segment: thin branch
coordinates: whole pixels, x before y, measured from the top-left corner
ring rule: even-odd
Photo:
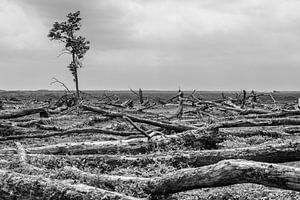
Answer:
[[[147,133],[135,124],[129,117],[125,116],[122,117],[129,122],[132,126],[144,135],[149,139],[151,139],[151,136],[147,135],[149,134]]]

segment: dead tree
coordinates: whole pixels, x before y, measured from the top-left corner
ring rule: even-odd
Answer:
[[[153,195],[166,195],[179,192],[198,188],[215,187],[226,186],[234,184],[247,183],[252,183],[284,189],[300,191],[300,168],[290,167],[282,165],[242,160],[225,160],[213,165],[204,166],[199,168],[190,168],[179,170],[173,173],[168,174],[150,181],[147,188],[148,192]]]
[[[18,110],[10,112],[0,113],[0,119],[8,119],[21,117],[25,116],[39,113],[43,113],[48,112],[44,109],[46,108],[41,107],[39,108],[23,109]]]
[[[109,199],[132,200],[138,200],[139,198],[130,197],[119,193],[101,189],[83,184],[69,183],[65,181],[58,180],[46,178],[40,176],[26,175],[0,169],[0,193],[2,198],[5,199],[63,199],[73,200],[82,199],[89,199],[93,200],[102,199]]]

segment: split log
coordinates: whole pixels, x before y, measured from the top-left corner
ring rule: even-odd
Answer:
[[[165,129],[172,130],[179,132],[196,129],[198,128],[190,125],[179,124],[165,123],[148,119],[126,114],[119,112],[115,112],[109,111],[96,107],[89,106],[85,105],[81,105],[81,107],[85,110],[95,112],[101,114],[105,116],[116,118],[116,117],[123,118],[124,116],[130,118],[133,122],[144,123],[151,125],[160,127]]]
[[[300,191],[300,168],[290,167],[277,164],[272,164],[243,160],[225,160],[213,165],[204,166],[199,168],[189,168],[176,171],[150,181],[147,190],[147,192],[153,195],[166,195],[193,189],[211,187],[216,187],[232,185],[234,184],[249,183],[259,184],[272,187],[297,191]]]
[[[44,113],[46,112],[45,108],[41,108],[43,107],[39,108],[35,108],[27,109],[23,109],[11,112],[6,112],[0,113],[0,119],[8,119],[22,117],[28,115],[30,115],[40,113]]]
[[[39,176],[27,175],[22,174],[8,171],[0,169],[0,194],[1,198],[6,199],[15,199],[19,200],[28,199],[64,199],[68,200],[83,199],[89,199],[93,200],[100,199],[106,199],[133,200],[138,200],[139,198],[130,197],[122,194],[101,189],[93,187],[83,184],[72,184],[65,181],[55,180],[50,179]]]

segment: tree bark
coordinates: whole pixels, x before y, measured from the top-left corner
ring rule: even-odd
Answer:
[[[268,118],[264,119],[247,119],[235,120],[219,122],[212,124],[201,129],[205,129],[207,130],[211,129],[225,128],[242,127],[250,127],[267,126],[271,126],[290,125],[300,125],[300,119],[294,118]]]
[[[125,185],[127,184],[138,183],[145,185],[146,185],[146,183],[152,179],[148,178],[133,177],[125,176],[110,175],[102,174],[94,174],[77,169],[79,168],[71,167],[67,167],[69,166],[62,168],[64,179],[68,179],[68,178],[80,180],[82,182],[91,186],[92,186],[100,188],[106,188],[114,190],[116,186]]]
[[[21,117],[34,114],[46,112],[45,108],[32,108],[30,109],[22,109],[11,112],[6,112],[0,113],[0,119],[8,119]]]
[[[287,140],[283,143],[279,144],[265,144],[244,148],[243,148],[212,150],[190,151],[181,151],[164,154],[160,153],[156,153],[144,155],[136,155],[132,156],[128,155],[101,155],[97,154],[91,155],[59,155],[55,156],[38,154],[28,154],[28,159],[35,165],[41,163],[44,165],[48,165],[52,168],[54,163],[58,166],[64,166],[67,162],[67,164],[79,167],[94,166],[105,166],[105,170],[112,170],[118,167],[137,166],[144,167],[150,164],[159,163],[181,168],[184,166],[199,167],[216,163],[222,160],[231,159],[244,159],[263,162],[274,163],[279,163],[296,161],[300,160],[300,141],[294,141]]]
[[[147,153],[152,151],[159,147],[160,149],[169,148],[172,144],[175,148],[176,145],[193,147],[200,149],[211,149],[216,147],[216,143],[220,142],[222,138],[221,139],[217,137],[213,134],[208,132],[202,132],[188,131],[180,134],[166,136],[165,138],[160,136],[158,137],[154,137],[150,140],[143,138],[123,140],[113,141],[105,141],[87,142],[67,143],[63,143],[45,146],[31,148],[27,149],[27,153],[36,154],[72,154],[70,155],[86,154],[125,153],[139,154],[140,153]],[[0,153],[4,153],[7,151],[11,151],[11,149],[7,150],[0,150]]]
[[[15,135],[11,135],[4,137],[0,137],[0,141],[18,140],[22,139],[37,138],[44,138],[56,136],[61,136],[73,134],[95,133],[100,133],[114,135],[121,136],[125,136],[138,135],[141,133],[137,132],[131,132],[119,131],[115,131],[98,128],[73,128],[75,129],[71,129],[57,132],[53,132],[34,134],[25,134]],[[17,132],[20,133],[28,133],[25,128],[22,132],[18,132],[23,129],[21,129]],[[57,130],[59,128],[58,126]]]
[[[155,195],[166,195],[183,191],[200,188],[225,186],[242,183],[252,183],[284,189],[300,191],[300,168],[290,167],[276,164],[272,164],[243,160],[225,160],[218,163],[198,168],[190,168],[179,170],[173,173],[168,174],[150,181],[147,189],[150,194]]]
[[[72,184],[65,181],[55,180],[50,179],[39,176],[27,175],[22,174],[8,171],[0,169],[0,193],[1,199],[31,200],[34,199],[38,200],[49,199],[71,200],[84,199],[89,199],[94,200],[103,199],[134,200],[138,200],[138,198],[130,197],[122,194],[101,189],[93,187],[83,184]]]

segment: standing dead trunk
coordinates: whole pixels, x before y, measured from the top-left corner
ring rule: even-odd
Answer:
[[[142,105],[144,102],[142,89],[140,87],[139,90],[139,96],[140,104]]]

